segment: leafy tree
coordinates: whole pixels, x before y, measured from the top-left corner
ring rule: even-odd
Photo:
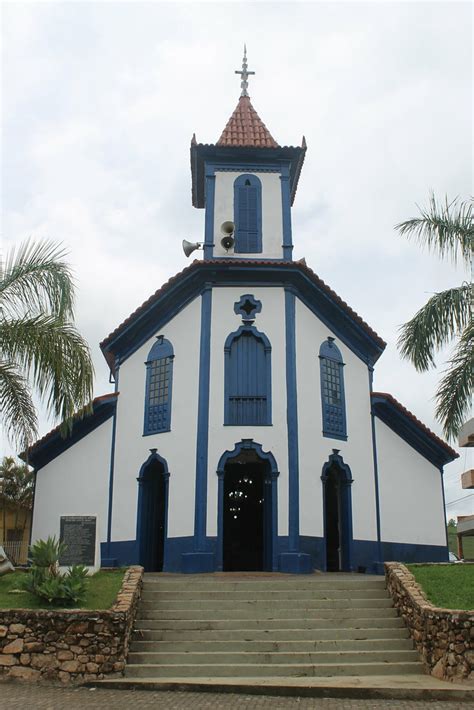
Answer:
[[[27,520],[26,514],[24,517],[23,524],[20,528],[19,521],[19,511],[31,508],[34,485],[34,475],[26,464],[17,464],[13,457],[4,457],[0,465],[0,501],[2,504],[3,526],[2,526],[4,537],[6,526],[6,505],[9,504],[16,509],[15,522],[14,528],[18,530],[24,530]]]
[[[38,394],[51,416],[62,421],[61,430],[64,436],[71,428],[74,411],[88,407],[92,398],[93,382],[93,368],[88,345],[74,326],[74,285],[69,266],[64,260],[65,252],[59,245],[49,241],[36,242],[28,240],[10,253],[0,267],[0,412],[6,434],[13,445],[26,448],[37,436],[38,427],[37,416],[33,400],[33,391]]]
[[[454,340],[456,345],[439,384],[436,394],[436,417],[443,427],[445,436],[450,440],[456,437],[469,412],[472,403],[474,356],[473,288],[472,281],[439,293],[435,293],[413,318],[402,326],[398,342],[402,356],[412,362],[417,370],[422,372],[436,366],[434,359],[435,353]],[[416,238],[421,245],[456,263],[460,260],[469,268],[472,263],[474,241],[473,201],[456,199],[450,203],[447,199],[440,205],[432,194],[428,210],[420,209],[421,216],[401,223],[396,226],[402,235]]]

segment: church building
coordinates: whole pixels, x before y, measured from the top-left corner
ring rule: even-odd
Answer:
[[[192,202],[204,212],[203,244],[184,243],[186,253],[202,248],[203,254],[158,289],[100,344],[116,390],[94,399],[92,414],[76,420],[71,436],[62,439],[58,427],[30,447],[29,461],[36,471],[32,540],[61,534],[61,517],[94,517],[102,567],[141,563],[147,571],[195,573],[244,570],[295,573],[326,571],[381,572],[383,560],[444,561],[448,559],[442,468],[458,455],[388,393],[372,391],[374,369],[386,346],[381,337],[302,261],[293,261],[292,212],[306,152],[305,139],[299,147],[280,146],[260,118],[249,99],[247,59],[244,55],[239,102],[218,140],[210,144],[191,141]]]

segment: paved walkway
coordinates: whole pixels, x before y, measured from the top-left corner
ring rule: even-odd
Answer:
[[[147,708],[159,710],[218,710],[222,709],[237,710],[395,710],[466,710],[474,708],[474,703],[446,701],[370,700],[353,700],[317,698],[290,698],[225,694],[181,692],[163,692],[54,687],[42,684],[37,685],[14,682],[0,681],[0,710],[24,710],[28,707],[32,710],[141,710]]]

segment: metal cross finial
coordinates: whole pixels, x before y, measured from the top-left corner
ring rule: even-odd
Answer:
[[[247,62],[246,45],[244,45],[244,54],[242,64],[242,71],[236,70],[235,69],[235,73],[241,75],[241,86],[242,90],[241,93],[241,97],[248,97],[248,77],[256,73],[253,71],[248,71],[247,66],[248,66]]]

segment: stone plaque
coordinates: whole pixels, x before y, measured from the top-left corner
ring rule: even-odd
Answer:
[[[82,564],[88,566],[94,566],[95,562],[96,542],[96,516],[62,516],[60,519],[60,541],[65,543],[67,547],[65,551],[58,561],[61,566],[68,566],[76,564]]]

